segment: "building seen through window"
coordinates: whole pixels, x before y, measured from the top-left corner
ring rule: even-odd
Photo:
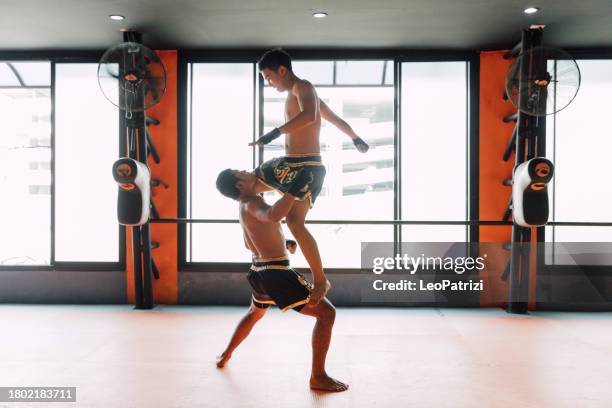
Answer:
[[[0,234],[0,265],[49,265],[51,257],[51,113],[50,62],[0,62],[0,110],[2,114],[2,136],[0,140],[0,190],[6,195],[0,202],[0,212],[5,215],[2,234]]]

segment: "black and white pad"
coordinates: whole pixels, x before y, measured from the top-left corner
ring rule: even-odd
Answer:
[[[145,224],[149,220],[150,204],[150,172],[148,168],[145,164],[130,158],[121,158],[114,163],[113,168],[113,176],[115,180],[119,185],[117,214],[119,223],[128,226],[136,226]]]
[[[523,227],[543,226],[547,223],[549,214],[549,203],[547,187],[548,182],[552,179],[554,170],[552,162],[547,159],[542,157],[537,157],[527,161],[516,167],[513,177],[513,188],[512,192],[513,212],[514,223]]]

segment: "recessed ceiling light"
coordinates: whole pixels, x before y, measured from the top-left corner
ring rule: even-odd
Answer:
[[[329,15],[325,12],[315,12],[311,15],[315,18],[324,18],[328,16]]]
[[[120,21],[125,19],[125,17],[121,15],[109,15],[109,17],[111,20]]]
[[[525,15],[526,14],[532,14],[537,13],[540,9],[541,8],[535,7],[529,7],[524,10]]]

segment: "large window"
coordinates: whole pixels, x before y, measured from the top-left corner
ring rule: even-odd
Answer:
[[[546,155],[555,164],[555,174],[550,185],[551,221],[582,222],[612,222],[612,186],[607,176],[610,172],[608,155],[612,148],[612,140],[607,122],[610,112],[610,104],[609,99],[612,92],[612,79],[609,74],[612,70],[612,60],[577,60],[581,73],[581,86],[576,98],[567,108],[547,119]],[[607,242],[612,236],[612,227],[552,227],[546,227],[546,240],[550,242]]]
[[[255,78],[254,63],[197,63],[190,66],[191,85],[189,146],[188,187],[189,195],[187,211],[189,218],[234,220],[238,220],[238,203],[223,196],[216,190],[215,181],[218,173],[225,168],[249,170],[254,167],[253,148],[248,146],[254,136],[254,112]],[[190,224],[187,229],[187,262],[248,262],[251,258],[243,243],[241,230],[238,224],[207,223],[209,224]]]
[[[323,119],[320,137],[321,155],[327,171],[323,189],[306,220],[318,222],[308,227],[317,241],[325,268],[360,268],[361,242],[393,242],[401,231],[403,240],[462,241],[466,240],[466,228],[462,226],[419,226],[403,227],[367,222],[399,219],[425,221],[465,221],[467,216],[467,166],[468,118],[467,62],[398,63],[390,60],[335,61],[297,60],[292,64],[296,75],[313,83],[319,98],[348,123],[371,147],[365,155],[357,151],[349,138]],[[264,84],[261,99],[258,94],[259,78],[253,63],[191,63],[190,68],[190,91],[188,151],[188,217],[206,219],[212,222],[187,226],[187,262],[249,262],[251,254],[244,248],[240,226],[235,223],[213,223],[217,219],[237,221],[238,205],[217,193],[214,183],[217,173],[224,168],[251,169],[261,162],[284,154],[284,137],[279,138],[265,147],[261,157],[246,145],[257,135],[262,134],[284,123],[286,95]],[[291,259],[295,267],[308,267],[300,249]],[[281,196],[275,192],[266,192],[263,197],[271,204]],[[396,84],[395,66],[401,67],[402,85]],[[283,225],[286,238],[293,238],[287,227]],[[360,224],[344,224],[343,220],[364,222]],[[395,158],[401,155],[402,166]]]
[[[294,68],[296,75],[312,82],[320,99],[347,122],[372,148],[365,154],[358,152],[349,138],[327,122],[323,120],[320,137],[322,159],[327,171],[323,190],[308,216],[308,220],[392,220],[394,215],[394,97],[392,61],[295,61]],[[318,243],[324,266],[328,268],[360,268],[361,243],[371,241],[393,242],[393,225],[360,225],[320,224],[308,226]],[[267,86],[264,90],[264,132],[284,123],[284,103],[286,96]],[[264,150],[264,160],[284,154],[284,139],[279,139]],[[291,263],[298,267],[307,267],[306,261],[299,248]],[[267,201],[272,202],[280,197],[274,191],[265,195]],[[289,230],[285,228],[286,236],[291,237]]]
[[[119,262],[119,225],[117,221],[117,186],[111,175],[112,164],[119,158],[119,110],[104,97],[98,86],[97,77],[98,63],[65,63],[55,65],[55,260],[61,262]]]
[[[421,221],[465,221],[467,217],[467,146],[468,142],[467,65],[465,61],[450,62],[411,62],[402,64],[401,105],[401,177],[402,181],[401,206],[401,219]],[[465,241],[467,228],[463,226],[439,226],[410,225],[402,227],[402,241],[437,241],[458,242]]]
[[[118,110],[104,98],[98,87],[97,76],[97,63],[63,63],[47,62],[0,62],[0,108],[3,112],[2,135],[0,142],[0,185],[5,197],[0,204],[0,211],[6,215],[0,240],[0,265],[53,265],[60,262],[91,262],[116,263],[120,261],[119,230],[116,215],[116,202],[117,187],[110,172],[113,163],[119,156]]]
[[[2,114],[0,145],[0,189],[4,195],[0,203],[0,212],[3,216],[2,229],[0,236],[0,265],[49,265],[51,260],[51,65],[47,62],[0,62],[0,110]]]

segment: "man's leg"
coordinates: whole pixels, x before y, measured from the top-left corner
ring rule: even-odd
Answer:
[[[221,368],[228,362],[231,357],[233,352],[238,346],[249,334],[255,323],[263,317],[267,309],[263,308],[257,307],[251,301],[251,305],[246,315],[241,320],[237,326],[225,351],[221,355],[217,357],[217,367]]]
[[[314,238],[305,227],[305,218],[310,208],[308,199],[301,201],[296,201],[286,219],[287,225],[300,247],[310,267],[315,285],[315,290],[320,291],[321,298],[324,296],[327,290],[326,282],[321,282],[325,275],[323,269],[320,255],[317,244]]]
[[[313,331],[312,338],[312,368],[310,382],[310,388],[319,390],[340,392],[348,389],[349,386],[327,375],[325,368],[325,362],[331,339],[332,328],[334,323],[336,312],[334,306],[325,298],[315,306],[307,303],[299,312],[303,314],[315,317],[316,321]]]

